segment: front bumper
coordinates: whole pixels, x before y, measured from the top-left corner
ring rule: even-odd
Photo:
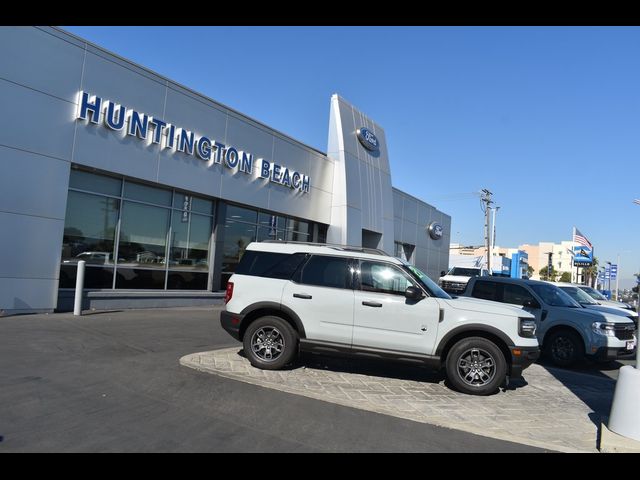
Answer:
[[[627,357],[631,356],[636,354],[637,349],[637,345],[633,350],[629,350],[625,348],[615,347],[600,347],[592,356],[594,359],[602,361],[609,361]]]
[[[540,347],[510,347],[511,355],[511,370],[509,374],[511,378],[521,378],[523,370],[527,368],[539,358],[540,354]]]

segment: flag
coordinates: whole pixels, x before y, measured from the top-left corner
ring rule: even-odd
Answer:
[[[589,248],[593,248],[591,243],[578,229],[574,227],[573,242],[577,243],[577,244],[589,247]]]

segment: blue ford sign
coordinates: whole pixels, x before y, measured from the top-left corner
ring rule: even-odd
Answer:
[[[362,127],[357,130],[357,136],[361,144],[367,149],[371,151],[379,151],[379,142],[376,136],[369,130],[366,128]]]

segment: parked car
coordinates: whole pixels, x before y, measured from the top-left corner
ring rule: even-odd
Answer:
[[[535,314],[537,326],[536,334],[542,349],[557,366],[571,366],[585,357],[602,361],[609,361],[634,352],[637,347],[636,327],[633,321],[625,316],[596,311],[583,307],[555,285],[547,282],[509,278],[471,278],[464,296],[521,306],[523,310]]]
[[[611,302],[607,305],[602,304],[594,299],[576,285],[564,284],[560,284],[556,285],[577,302],[584,307],[603,312],[617,315],[621,315],[631,319],[638,327],[638,313],[618,306],[609,306],[612,304],[619,303],[617,302]]]
[[[442,289],[451,294],[457,295],[463,293],[465,290],[469,279],[476,276],[489,276],[489,272],[486,268],[478,267],[468,267],[454,266],[447,272],[442,271],[438,283]]]
[[[453,299],[416,267],[380,251],[357,247],[268,241],[249,244],[227,286],[225,298],[226,307],[220,314],[221,325],[233,337],[243,342],[244,352],[253,366],[263,369],[280,369],[293,361],[301,350],[330,354],[347,354],[422,363],[445,371],[451,386],[467,394],[486,395],[494,392],[511,377],[518,377],[539,355],[534,316],[517,308],[489,303],[466,298]]]
[[[574,285],[576,286],[585,292],[600,304],[602,305],[609,306],[620,307],[629,310],[635,311],[635,308],[631,305],[625,302],[618,302],[610,300],[605,296],[597,290],[592,287],[584,285]]]

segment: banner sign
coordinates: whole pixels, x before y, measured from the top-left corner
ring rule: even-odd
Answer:
[[[589,247],[583,245],[573,246],[574,258],[574,266],[591,266],[593,263],[593,248]]]

